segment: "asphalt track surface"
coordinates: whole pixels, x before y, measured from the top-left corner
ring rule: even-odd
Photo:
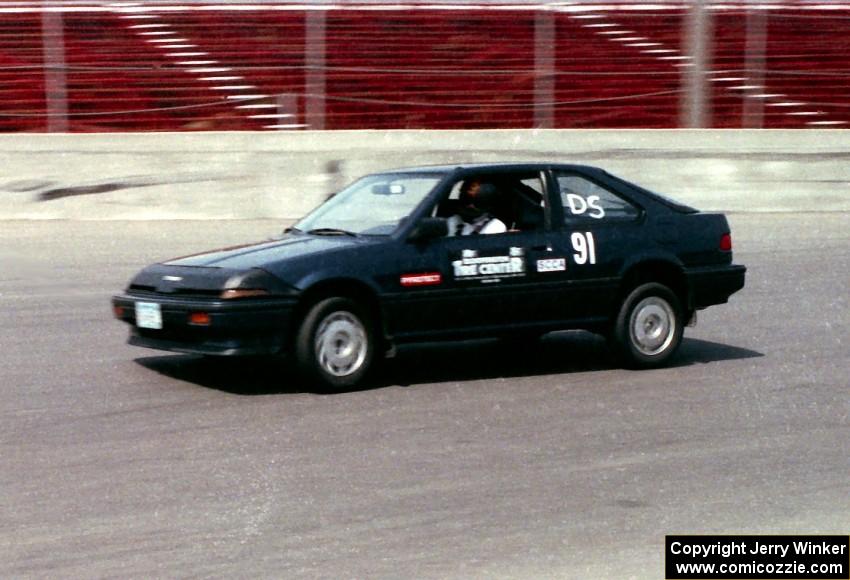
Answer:
[[[737,261],[750,267],[747,287],[727,304],[704,311],[671,369],[637,372],[615,368],[600,341],[588,335],[554,335],[518,351],[488,341],[408,348],[386,366],[371,389],[327,396],[312,393],[290,379],[287,363],[209,364],[205,360],[126,346],[126,328],[111,318],[109,299],[138,268],[152,261],[274,234],[280,227],[273,222],[2,222],[0,233],[0,577],[483,578],[662,578],[664,534],[848,533],[850,518],[850,292],[850,214],[732,214]]]

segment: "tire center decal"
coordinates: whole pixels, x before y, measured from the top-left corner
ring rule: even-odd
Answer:
[[[496,281],[502,278],[526,276],[525,252],[523,248],[517,247],[510,247],[508,255],[480,256],[476,250],[463,250],[460,257],[452,261],[453,274],[456,280],[467,280]]]

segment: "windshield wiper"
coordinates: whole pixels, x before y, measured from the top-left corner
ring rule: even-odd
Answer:
[[[299,228],[292,226],[291,227],[287,227],[283,232],[285,234],[291,233],[296,234],[302,234],[303,232]]]
[[[324,235],[328,236],[341,235],[353,237],[358,237],[358,234],[347,230],[336,228],[316,228],[307,231],[308,234],[315,235]]]

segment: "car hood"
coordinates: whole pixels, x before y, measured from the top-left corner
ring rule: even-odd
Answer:
[[[304,235],[288,235],[280,239],[220,249],[175,259],[164,263],[169,266],[212,267],[233,270],[242,270],[267,266],[268,264],[333,250],[358,243],[358,239],[345,236],[323,237]]]

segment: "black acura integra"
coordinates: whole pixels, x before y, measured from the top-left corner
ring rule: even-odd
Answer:
[[[592,167],[541,163],[526,163],[407,168],[363,177],[334,196],[275,239],[150,265],[135,276],[123,294],[112,297],[115,317],[131,325],[129,344],[175,352],[227,356],[292,354],[305,375],[318,386],[328,389],[350,388],[360,382],[375,362],[403,343],[479,337],[520,337],[524,341],[554,330],[583,329],[606,336],[619,359],[629,367],[655,367],[666,363],[679,346],[685,326],[699,309],[724,302],[744,285],[746,267],[732,264],[732,241],[725,215],[700,212]],[[501,233],[461,235],[455,227],[469,202],[461,192],[467,182],[477,182],[484,213],[502,223]]]

